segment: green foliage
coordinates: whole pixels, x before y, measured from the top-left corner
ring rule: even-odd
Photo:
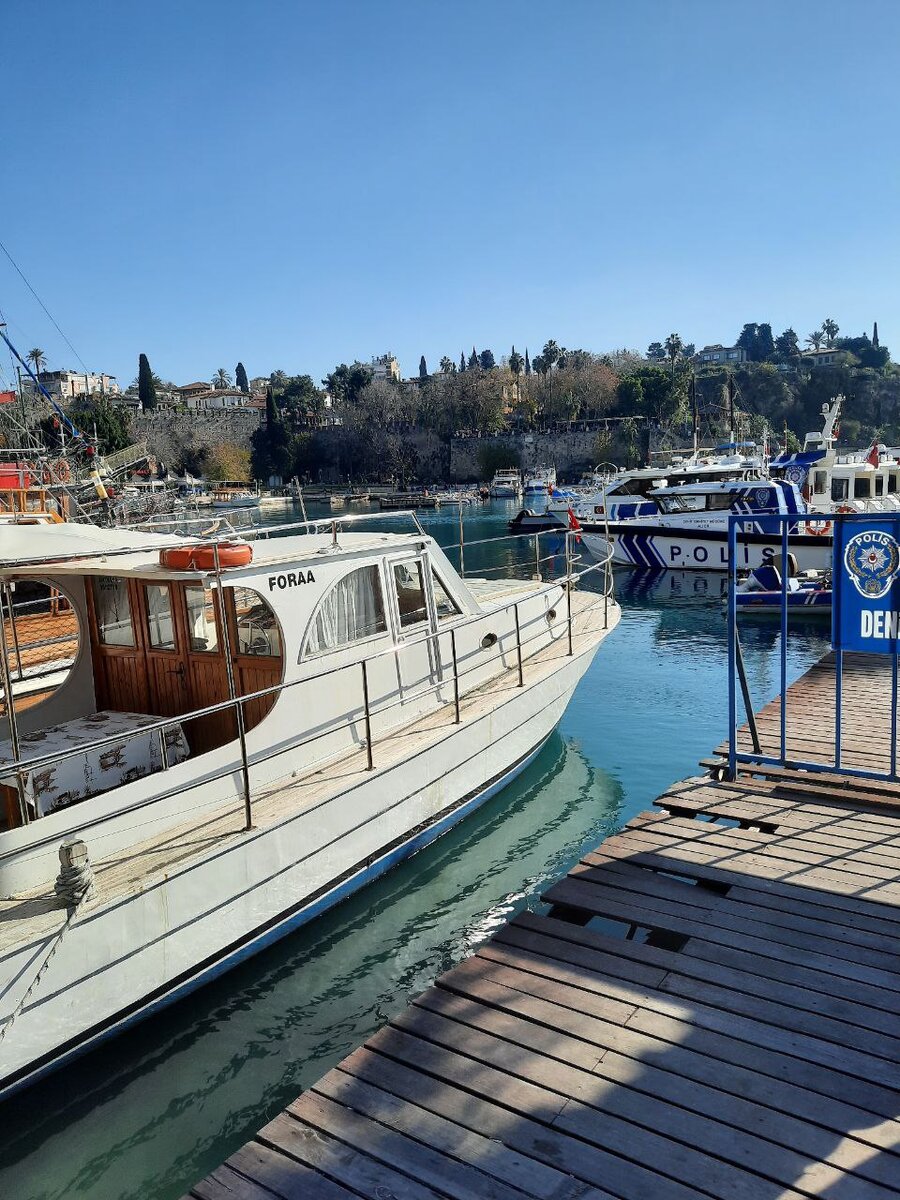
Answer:
[[[737,347],[744,349],[747,355],[747,359],[752,362],[762,362],[775,352],[775,344],[770,323],[749,322],[745,324],[735,343]]]
[[[460,355],[459,368],[459,373],[465,372],[466,368],[466,365],[464,353],[461,351]]]
[[[428,379],[428,371],[425,357],[423,354],[420,358],[419,371],[419,379],[423,381]]]
[[[529,352],[526,346],[525,359],[525,372],[526,376],[531,375],[532,371],[532,366],[529,357]]]
[[[474,346],[473,346],[472,351],[467,364],[467,369],[471,370],[480,369],[480,362],[478,354]]]
[[[155,409],[157,403],[156,388],[152,371],[146,354],[141,353],[139,357],[138,388],[139,400],[144,411],[151,411]]]
[[[125,447],[131,442],[129,430],[129,415],[126,409],[121,406],[112,404],[106,396],[96,395],[92,397],[81,397],[69,407],[68,414],[73,423],[88,437],[92,437],[96,427],[97,447],[101,455],[108,454]]]
[[[341,364],[324,380],[323,384],[337,407],[354,404],[362,391],[372,379],[373,375],[372,367],[356,362],[351,365]]]
[[[524,359],[516,350],[513,345],[509,359],[509,369],[517,379],[522,373],[524,366]]]
[[[454,362],[448,356],[443,356],[440,361],[440,371],[445,374],[451,374],[455,372],[457,368]]]
[[[876,347],[866,334],[859,337],[846,337],[838,339],[833,343],[835,348],[847,351],[855,355],[861,366],[876,369],[880,369],[886,367],[890,360],[888,348],[880,346]]]
[[[235,386],[246,394],[249,394],[249,382],[246,370],[242,362],[238,362],[235,371]]]
[[[788,362],[798,357],[799,353],[798,335],[793,328],[790,327],[785,330],[776,338],[774,343],[775,353],[782,361]]]
[[[649,360],[662,361],[667,357],[665,348],[661,342],[655,341],[650,344],[647,349],[646,356]]]
[[[45,352],[39,348],[32,348],[26,355],[26,360],[30,362],[35,373],[38,374],[46,368],[46,359]]]
[[[521,457],[518,451],[512,448],[492,443],[486,443],[478,448],[479,479],[490,480],[499,469],[521,469]]]
[[[482,370],[487,370],[493,369],[496,365],[494,355],[490,349],[484,349],[479,356],[479,362]]]
[[[636,414],[644,412],[644,399],[643,384],[639,375],[635,374],[624,378],[620,380],[617,389],[617,398],[619,410],[627,414]]]
[[[232,377],[225,369],[220,367],[215,374],[212,381],[214,388],[223,389],[230,387],[232,384]]]

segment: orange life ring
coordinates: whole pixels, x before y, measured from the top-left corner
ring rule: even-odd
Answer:
[[[838,507],[835,511],[840,514],[853,514],[855,511],[851,506],[847,505],[843,505]]]
[[[220,568],[246,566],[252,561],[253,555],[252,546],[245,542],[224,542],[213,545],[206,545],[193,548],[193,564],[195,568],[203,570],[214,569],[216,564],[216,549],[218,549],[218,561]]]
[[[56,483],[66,483],[70,481],[72,477],[70,466],[66,459],[59,459],[53,466],[53,477]]]
[[[822,521],[806,521],[806,532],[815,536],[826,536],[830,535],[832,531],[833,523],[828,520]]]
[[[168,569],[179,570],[190,570],[193,566],[195,547],[176,547],[174,548],[167,548],[160,551],[160,564]]]

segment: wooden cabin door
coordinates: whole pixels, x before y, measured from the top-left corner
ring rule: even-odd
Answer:
[[[89,580],[87,591],[97,710],[146,713],[150,711],[148,682],[141,624],[139,619],[140,603],[139,583],[119,576],[96,576]]]
[[[141,601],[150,712],[160,716],[177,716],[196,707],[192,700],[179,603],[181,586],[169,582],[153,583],[142,582],[141,587]]]

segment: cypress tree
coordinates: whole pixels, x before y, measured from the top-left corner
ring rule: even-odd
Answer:
[[[875,322],[873,327],[872,344],[873,348],[880,349],[880,344],[879,340],[877,322]]]
[[[524,367],[526,376],[530,375],[532,371],[531,363],[528,350],[526,346],[525,363],[525,367]]]
[[[423,354],[420,358],[419,371],[419,376],[420,380],[424,381],[428,379],[428,373],[425,356]]]
[[[141,407],[146,411],[156,409],[157,400],[154,379],[147,356],[141,352],[139,356],[138,389]]]
[[[460,357],[459,368],[460,373],[465,372],[466,368],[466,364],[464,352],[461,351]]]
[[[235,381],[236,387],[246,394],[249,394],[249,383],[245,367],[242,362],[238,362],[235,373]]]
[[[468,370],[476,369],[480,367],[480,363],[478,355],[473,344],[472,353],[468,362]]]

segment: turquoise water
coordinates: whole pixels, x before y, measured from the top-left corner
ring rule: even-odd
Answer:
[[[536,904],[547,884],[679,778],[697,772],[697,761],[725,736],[726,660],[719,577],[685,573],[648,579],[625,571],[616,577],[624,616],[577,690],[557,733],[521,778],[445,837],[336,910],[179,1004],[0,1107],[0,1196],[20,1200],[89,1197],[93,1200],[175,1200],[280,1109],[518,910]],[[741,631],[752,696],[757,707],[776,693],[779,667],[777,624],[761,621]],[[815,622],[792,629],[788,670],[793,679],[824,651],[827,630]],[[466,515],[467,538],[497,536],[515,509],[498,502]],[[456,512],[422,513],[422,522],[444,545],[457,540]],[[468,550],[467,571],[501,561],[496,550]]]

